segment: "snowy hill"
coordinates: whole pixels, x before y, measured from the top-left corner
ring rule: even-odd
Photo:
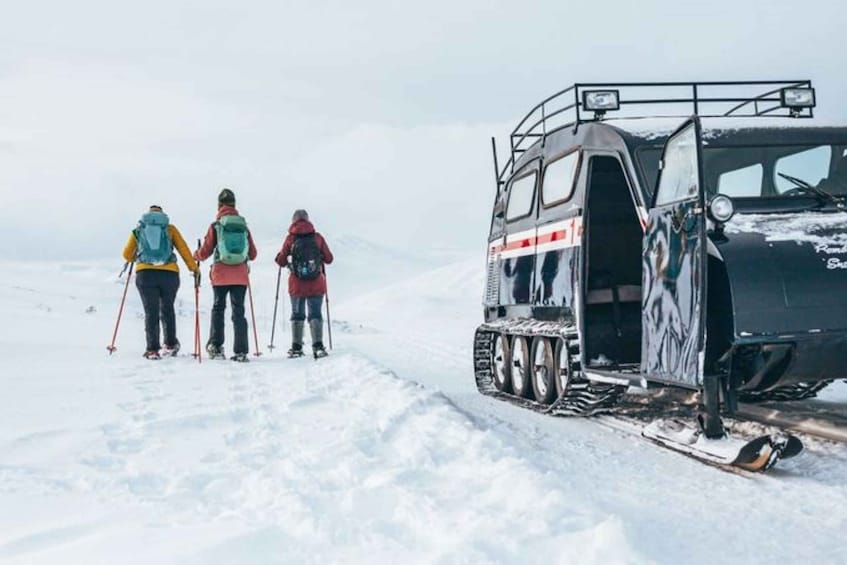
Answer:
[[[278,325],[275,354],[267,353],[276,272],[269,242],[252,272],[261,356],[244,365],[179,357],[152,363],[142,359],[141,306],[131,287],[115,355],[106,354],[121,291],[115,261],[68,263],[4,263],[0,302],[9,322],[0,326],[4,352],[0,402],[0,561],[7,563],[587,563],[844,562],[847,552],[840,538],[847,518],[847,453],[842,447],[821,443],[771,476],[746,477],[725,473],[660,449],[599,420],[545,418],[477,395],[473,384],[470,350],[473,327],[479,322],[483,257],[473,257],[438,265],[373,244],[338,237],[334,249],[339,259],[329,272],[338,297],[333,304],[335,351],[324,361],[282,359],[288,334]],[[194,302],[189,279],[183,276],[178,323],[185,353],[190,349]],[[210,288],[202,288],[203,336],[207,334]]]

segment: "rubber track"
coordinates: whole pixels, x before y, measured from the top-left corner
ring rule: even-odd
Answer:
[[[492,363],[495,341],[499,333],[532,337],[542,336],[554,339],[563,338],[566,344],[568,356],[575,357],[574,350],[577,346],[576,334],[571,327],[552,322],[543,322],[528,320],[516,320],[483,325],[476,329],[474,341],[474,364],[476,384],[480,393],[544,414],[559,416],[589,416],[594,414],[611,412],[626,391],[626,386],[592,382],[579,378],[578,363],[571,362],[571,373],[567,390],[550,405],[543,404],[499,391],[494,384]]]
[[[792,401],[803,400],[815,397],[817,393],[832,383],[834,380],[827,380],[818,382],[806,383],[799,383],[776,388],[771,390],[756,392],[739,392],[739,398],[740,402],[757,403],[771,401]]]

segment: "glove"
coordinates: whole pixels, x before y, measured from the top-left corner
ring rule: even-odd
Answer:
[[[195,288],[199,288],[200,287],[201,279],[201,273],[199,269],[193,272],[195,287]]]

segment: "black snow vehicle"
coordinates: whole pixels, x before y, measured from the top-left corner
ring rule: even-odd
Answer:
[[[613,408],[628,387],[675,386],[700,392],[699,427],[705,438],[724,437],[721,413],[732,413],[739,402],[807,398],[845,373],[847,353],[847,127],[818,126],[812,118],[816,95],[809,80],[745,82],[576,84],[538,103],[510,134],[508,163],[500,170],[493,148],[497,191],[490,225],[483,323],[476,332],[474,356],[479,390],[553,414],[589,414]]]

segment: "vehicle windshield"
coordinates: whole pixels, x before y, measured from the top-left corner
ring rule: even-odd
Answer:
[[[828,145],[782,145],[734,146],[706,145],[703,149],[703,169],[705,188],[708,196],[720,193],[735,198],[791,197],[815,195],[826,193],[839,197],[847,197],[847,145],[832,144]],[[636,152],[641,168],[650,190],[654,190],[661,151],[660,147],[651,146],[639,148]]]

